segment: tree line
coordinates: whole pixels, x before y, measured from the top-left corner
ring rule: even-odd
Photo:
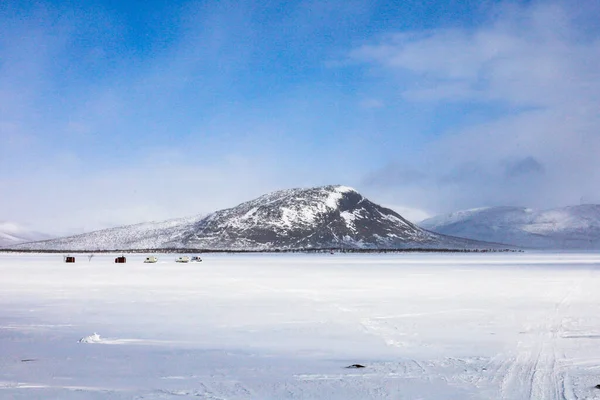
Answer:
[[[461,249],[439,248],[346,248],[332,247],[330,248],[312,248],[290,249],[224,249],[168,248],[125,249],[100,250],[36,250],[14,249],[0,249],[0,252],[13,253],[84,253],[88,254],[93,253],[101,254],[106,253],[126,253],[130,254],[163,253],[183,254],[196,253],[221,253],[242,254],[265,253],[369,253],[495,253],[518,252],[524,252],[523,250],[506,248],[496,249]]]

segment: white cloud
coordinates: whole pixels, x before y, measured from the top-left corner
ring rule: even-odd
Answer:
[[[362,100],[359,104],[361,108],[368,109],[373,109],[382,108],[386,105],[385,104],[382,100],[378,99],[371,98],[367,98]]]
[[[505,110],[487,121],[457,129],[448,124],[446,132],[426,149],[422,162],[411,167],[428,177],[416,188],[399,182],[394,186],[389,184],[386,190],[395,191],[411,204],[440,211],[505,203],[546,207],[577,203],[584,194],[600,202],[600,188],[596,184],[600,178],[600,126],[600,69],[600,33],[593,25],[581,25],[582,14],[586,14],[585,1],[576,10],[567,3],[534,2],[528,5],[516,6],[498,6],[491,15],[489,23],[472,28],[457,28],[387,35],[376,43],[367,44],[352,51],[350,58],[380,71],[398,88],[398,95],[409,101],[435,105],[441,109],[452,104],[461,106],[466,114],[473,104],[491,108],[500,107]],[[527,184],[506,178],[504,172],[507,162],[531,158],[545,172],[531,177]],[[388,166],[374,173],[391,176]],[[472,173],[464,174],[466,166]],[[461,179],[446,179],[459,175]]]
[[[383,206],[393,210],[409,221],[417,224],[422,221],[432,216],[429,213],[423,210],[414,208],[397,205],[385,205]]]
[[[311,144],[307,141],[298,141],[290,131],[302,129],[302,123],[310,119],[311,112],[297,111],[293,97],[309,103],[305,94],[280,95],[293,105],[278,102],[266,105],[254,98],[247,102],[236,96],[239,70],[244,70],[252,53],[261,42],[251,21],[250,4],[241,8],[232,3],[185,6],[178,28],[181,32],[168,45],[156,47],[144,57],[135,52],[113,50],[122,42],[114,39],[116,25],[125,30],[114,15],[103,15],[98,23],[96,14],[73,10],[72,18],[61,17],[59,7],[16,18],[0,16],[0,147],[0,218],[22,223],[44,232],[62,234],[133,223],[206,213],[248,200],[272,190],[297,186],[329,183],[330,171],[317,177],[310,162],[296,168],[289,168]],[[86,30],[86,22],[102,24],[100,31]],[[93,43],[83,43],[80,34],[87,34]]]
[[[271,166],[239,157],[232,157],[213,164],[208,163],[186,162],[185,157],[195,157],[191,153],[182,158],[169,157],[169,150],[161,153],[156,151],[151,154],[162,155],[158,158],[150,157],[135,166],[123,168],[119,166],[90,173],[79,173],[75,170],[52,168],[42,171],[26,180],[18,179],[4,179],[7,188],[0,188],[3,192],[9,188],[12,196],[0,198],[0,209],[13,220],[32,226],[45,233],[66,234],[135,223],[204,214],[254,198],[268,191],[282,188],[275,186],[277,171]]]

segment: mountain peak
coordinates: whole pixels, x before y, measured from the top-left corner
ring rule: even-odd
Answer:
[[[348,186],[342,185],[328,185],[320,187],[326,190],[335,191],[341,193],[354,192],[359,193],[353,188]]]
[[[226,250],[259,250],[325,248],[457,248],[490,247],[486,244],[439,235],[417,227],[392,210],[379,206],[364,197],[354,189],[344,185],[328,185],[319,187],[289,189],[272,192],[230,208],[214,212],[206,217],[169,222],[128,226],[34,244],[28,244],[26,248],[72,250],[166,248],[184,248]]]

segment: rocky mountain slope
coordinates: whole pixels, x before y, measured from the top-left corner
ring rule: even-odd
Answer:
[[[600,205],[579,205],[540,211],[526,208],[514,207],[497,207],[483,208],[461,211],[424,220],[419,225],[423,228],[443,234],[485,241],[490,241],[528,248],[559,249],[600,249]]]
[[[83,250],[181,248],[232,250],[256,250],[324,248],[490,248],[494,245],[436,234],[417,227],[393,211],[373,203],[351,188],[331,185],[317,188],[284,190],[271,193],[229,209],[218,211],[205,217],[195,217],[156,223],[147,223],[110,229],[59,239],[23,245],[19,248],[46,250]]]

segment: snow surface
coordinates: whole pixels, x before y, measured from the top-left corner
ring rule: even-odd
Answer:
[[[176,255],[160,255],[158,264],[143,264],[145,255],[128,255],[127,264],[112,264],[113,255],[97,255],[90,260],[78,254],[76,264],[62,264],[62,255],[0,254],[0,398],[7,399],[466,399],[598,399],[600,352],[600,254],[510,254],[288,255],[203,255],[203,264],[175,264]],[[344,368],[355,363],[366,366],[361,369]]]

